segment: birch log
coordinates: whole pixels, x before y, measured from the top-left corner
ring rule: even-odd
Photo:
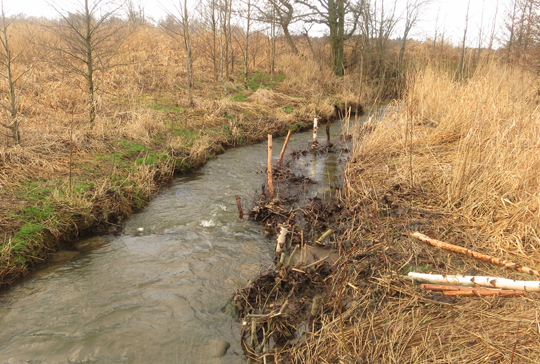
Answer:
[[[268,134],[268,151],[267,172],[267,181],[269,188],[270,197],[272,198],[274,193],[273,183],[272,170],[272,134]]]
[[[475,258],[481,260],[489,262],[525,273],[532,275],[540,276],[540,271],[532,268],[520,265],[519,264],[503,260],[462,247],[441,241],[431,238],[419,232],[411,233],[411,236],[419,240],[430,244],[437,247],[451,251],[461,253]]]
[[[313,142],[316,143],[317,143],[317,138],[318,122],[318,118],[314,118],[313,135]]]
[[[495,288],[521,290],[532,292],[540,292],[540,281],[517,281],[498,277],[478,276],[445,275],[439,275],[411,272],[407,275],[412,279],[421,282],[425,282],[439,284],[449,284],[469,286],[481,286]]]
[[[283,157],[288,144],[290,138],[292,134],[292,130],[289,130],[285,141],[282,148],[281,152],[278,159],[278,168],[281,168]]]

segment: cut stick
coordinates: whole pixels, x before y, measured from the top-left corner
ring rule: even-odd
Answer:
[[[517,281],[498,277],[476,276],[444,275],[439,275],[410,272],[407,276],[416,281],[428,283],[443,284],[451,284],[469,286],[481,286],[495,288],[521,290],[532,292],[540,292],[540,281]]]
[[[313,143],[317,143],[317,138],[318,122],[318,118],[314,118],[313,135]]]
[[[277,166],[279,167],[277,168],[281,168],[283,157],[288,144],[290,138],[292,134],[292,130],[289,130],[285,141],[283,145],[282,149],[280,153]]]
[[[458,286],[445,285],[435,284],[421,284],[421,287],[428,290],[437,291],[462,291],[469,290],[469,291],[474,288],[472,287]]]
[[[502,290],[480,289],[472,289],[469,291],[443,291],[443,294],[447,296],[499,296],[503,297],[514,296],[520,296],[524,295],[524,292],[520,290]]]
[[[468,294],[476,291],[476,295],[489,296],[493,295],[502,296],[522,295],[525,293],[521,290],[505,290],[497,289],[481,288],[458,286],[443,285],[431,284],[422,284],[421,287],[428,290],[437,291],[443,291],[445,295],[475,295],[473,294]],[[453,293],[455,292],[466,292],[464,293]]]
[[[235,196],[238,210],[240,219],[242,219],[244,214],[242,209],[240,196],[237,195]]]
[[[461,253],[472,257],[481,260],[493,263],[511,269],[517,270],[517,271],[540,277],[540,271],[511,262],[503,260],[465,248],[431,238],[419,232],[411,233],[411,236],[419,240],[430,244],[436,247],[444,249],[455,252]]]
[[[267,181],[269,188],[270,197],[272,198],[274,193],[273,183],[272,178],[272,134],[268,134],[268,151],[267,172]]]

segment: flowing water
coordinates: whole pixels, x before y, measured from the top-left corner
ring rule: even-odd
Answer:
[[[198,172],[178,178],[141,212],[133,215],[125,225],[125,231],[135,233],[139,227],[144,229],[141,235],[103,236],[89,238],[77,244],[76,251],[61,252],[45,268],[39,269],[18,285],[0,294],[0,363],[136,363],[147,364],[170,363],[244,363],[236,320],[222,310],[236,289],[243,287],[247,281],[271,263],[275,242],[264,237],[259,224],[238,218],[235,195],[242,195],[245,208],[265,180],[266,143],[231,150],[211,161]],[[336,153],[323,157],[301,157],[295,164],[302,174],[320,181],[316,188],[323,192],[338,181],[343,162]],[[288,151],[307,147],[312,133],[293,134]],[[224,341],[230,342],[231,347],[223,357],[217,357],[215,351]],[[274,141],[275,155],[279,153],[284,138]],[[332,127],[333,141],[340,130],[338,123]]]

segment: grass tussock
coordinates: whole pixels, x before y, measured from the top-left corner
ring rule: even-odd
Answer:
[[[391,106],[382,121],[363,128],[346,171],[345,187],[342,201],[346,212],[339,221],[344,230],[335,245],[348,248],[333,266],[333,274],[327,281],[328,291],[323,312],[313,326],[307,329],[297,345],[279,352],[278,358],[289,358],[304,363],[503,363],[535,363],[540,361],[537,292],[514,298],[450,298],[425,290],[401,277],[410,271],[443,274],[487,275],[522,280],[533,280],[530,276],[426,245],[411,238],[408,233],[417,230],[435,238],[529,266],[540,267],[539,169],[540,125],[536,78],[524,72],[491,64],[466,81],[457,81],[443,72],[429,68],[417,74],[402,102]]]

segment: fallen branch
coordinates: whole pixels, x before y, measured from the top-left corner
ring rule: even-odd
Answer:
[[[450,284],[470,286],[479,286],[508,289],[516,289],[531,292],[536,292],[540,291],[540,281],[517,281],[498,277],[476,276],[444,275],[439,275],[410,272],[407,276],[416,281],[441,284]]]
[[[411,236],[417,239],[430,244],[437,247],[451,251],[461,253],[472,257],[481,260],[489,262],[525,273],[536,276],[540,276],[540,271],[511,262],[503,260],[462,247],[441,241],[431,238],[419,232],[411,233]]]
[[[444,294],[448,296],[519,296],[524,294],[523,290],[503,290],[499,289],[479,288],[471,287],[455,286],[432,284],[421,284],[422,288],[429,290],[436,291],[443,291]]]
[[[480,289],[473,289],[469,291],[443,291],[443,294],[447,296],[498,296],[503,297],[516,296],[520,296],[524,295],[524,292],[520,290],[502,290]]]

